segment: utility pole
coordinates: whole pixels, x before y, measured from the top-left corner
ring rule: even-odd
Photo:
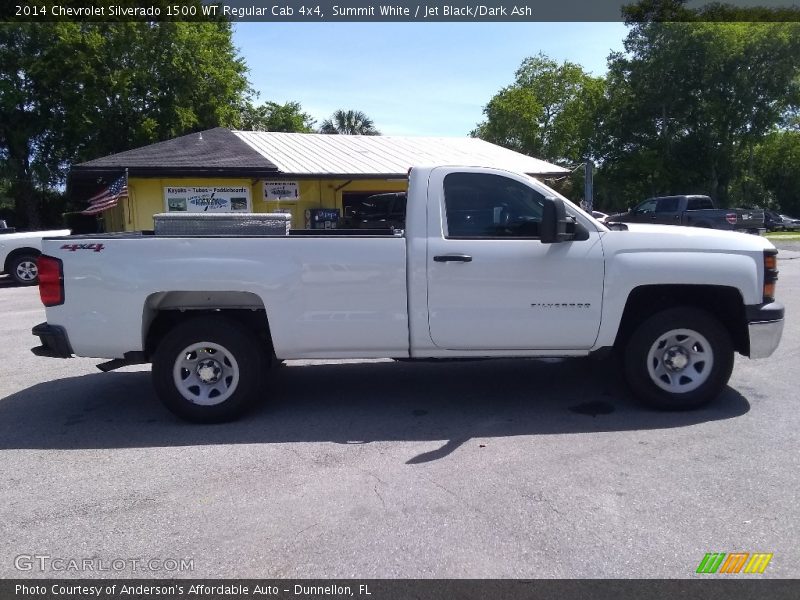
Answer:
[[[585,175],[584,198],[587,212],[591,213],[593,209],[593,175],[594,163],[588,157],[585,162]]]

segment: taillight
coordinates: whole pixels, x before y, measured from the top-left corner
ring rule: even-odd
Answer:
[[[764,250],[764,274],[763,301],[766,303],[774,301],[775,297],[775,293],[776,283],[778,279],[777,258],[777,250]]]
[[[726,221],[731,225],[735,225],[737,221],[737,217],[736,213],[727,213],[725,217]]]
[[[64,287],[63,264],[60,259],[45,255],[40,255],[37,260],[39,280],[39,288],[41,301],[47,307],[60,305],[64,303]]]

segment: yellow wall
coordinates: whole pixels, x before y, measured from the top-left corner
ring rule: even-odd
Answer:
[[[270,178],[270,182],[280,179],[299,182],[300,196],[297,201],[264,201],[263,180],[257,179],[205,178],[139,178],[131,177],[128,182],[129,197],[120,208],[107,211],[105,215],[107,231],[133,231],[153,228],[153,214],[166,212],[164,193],[164,188],[170,186],[244,186],[250,189],[252,212],[272,212],[278,209],[290,209],[292,216],[292,228],[305,228],[305,210],[313,208],[337,208],[342,211],[342,193],[347,192],[382,192],[403,191],[407,190],[407,181],[403,179],[392,180],[380,179],[361,180],[333,179],[320,179]]]
[[[125,231],[125,201],[122,201],[114,207],[103,212],[98,215],[104,222],[103,231]]]

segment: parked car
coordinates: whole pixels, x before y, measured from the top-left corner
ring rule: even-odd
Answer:
[[[775,211],[769,210],[765,210],[765,226],[768,231],[795,231],[800,229],[800,220],[784,214],[780,214]]]
[[[800,230],[800,219],[788,216],[789,215],[780,214],[782,221],[782,226],[783,230],[788,231],[795,231]]]
[[[605,213],[598,211],[593,210],[591,213],[593,217],[602,223],[605,223],[609,216],[607,213]]]
[[[72,355],[109,358],[102,370],[151,361],[154,387],[167,408],[187,420],[211,422],[234,418],[265,393],[264,378],[271,364],[286,359],[392,358],[409,360],[576,356],[619,351],[629,386],[644,403],[663,409],[689,409],[711,401],[724,389],[734,367],[734,351],[753,358],[769,357],[778,345],[783,329],[784,308],[774,300],[778,252],[766,238],[719,231],[634,223],[608,228],[543,184],[526,175],[493,168],[444,166],[413,168],[409,174],[408,209],[403,232],[388,230],[307,230],[296,236],[181,236],[136,233],[83,235],[45,240],[40,265],[40,292],[48,320],[32,330],[42,343],[32,351],[39,356],[68,357]]]
[[[15,232],[12,227],[12,232],[0,234],[0,266],[1,272],[9,274],[14,281],[22,285],[36,285],[38,281],[38,272],[37,259],[41,252],[42,239],[46,237],[53,237],[69,235],[71,230],[59,230],[28,232]]]
[[[775,212],[770,210],[764,210],[765,220],[765,227],[767,231],[779,231],[783,230],[783,220],[782,216]]]
[[[704,195],[674,195],[647,199],[628,211],[610,216],[607,221],[630,223],[646,223],[689,226],[736,231],[758,234],[765,232],[765,218],[763,209],[722,209],[716,208],[712,199]]]

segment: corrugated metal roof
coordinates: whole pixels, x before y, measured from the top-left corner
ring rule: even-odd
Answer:
[[[535,175],[568,173],[567,169],[501,147],[476,138],[334,135],[267,132],[233,131],[236,135],[278,168],[281,173],[289,175],[350,176],[405,176],[409,168],[416,165],[446,165],[495,167]]]

